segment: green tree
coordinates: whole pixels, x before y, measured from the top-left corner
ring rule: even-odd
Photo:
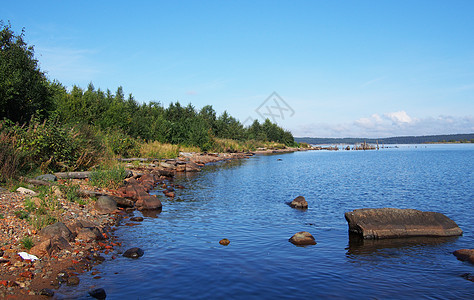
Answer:
[[[45,75],[40,69],[38,65],[38,61],[34,58],[34,50],[33,46],[28,46],[24,39],[24,28],[20,35],[15,35],[11,28],[11,24],[5,25],[0,21],[0,95],[0,118],[6,118],[16,122],[24,123],[29,121],[31,117],[35,114],[41,117],[46,117],[54,108],[54,103],[52,97],[52,93],[49,87],[49,83]]]

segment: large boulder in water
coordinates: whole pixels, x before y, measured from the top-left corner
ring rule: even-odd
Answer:
[[[291,207],[299,209],[306,209],[308,208],[308,204],[304,197],[302,196],[298,196],[290,203],[289,204]]]
[[[462,231],[455,222],[441,213],[433,212],[426,212],[412,209],[380,208],[378,209],[357,209],[351,212],[345,213],[345,217],[348,223],[350,233],[355,234],[365,239],[379,239],[423,236],[430,237],[436,237],[457,236],[462,235]]]

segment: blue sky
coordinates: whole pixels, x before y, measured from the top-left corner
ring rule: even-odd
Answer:
[[[243,122],[267,116],[297,136],[330,137],[377,137],[461,133],[474,133],[474,1],[185,1],[19,1],[4,1],[0,8],[0,19],[10,22],[17,33],[25,26],[27,42],[35,46],[36,55],[50,79],[56,79],[71,89],[74,84],[86,88],[90,81],[97,88],[115,90],[120,85],[139,102],[159,101],[166,106],[173,100],[185,104],[192,103],[197,109],[210,103],[219,114],[226,110]]]

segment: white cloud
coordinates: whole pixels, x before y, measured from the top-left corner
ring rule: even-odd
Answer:
[[[393,121],[392,122],[396,124],[403,123],[410,123],[413,121],[411,117],[404,111],[399,111],[397,112],[392,112],[384,114],[385,118],[386,117]]]
[[[465,116],[461,117],[442,115],[436,117],[416,118],[410,116],[404,111],[398,112],[392,112],[381,114],[374,114],[369,117],[361,118],[352,122],[336,124],[321,123],[302,126],[293,131],[294,136],[327,137],[366,137],[370,138],[400,136],[410,136],[465,133],[474,133],[474,116]]]

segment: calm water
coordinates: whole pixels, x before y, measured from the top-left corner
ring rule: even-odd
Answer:
[[[461,274],[474,272],[474,266],[459,261],[451,254],[456,249],[474,247],[473,203],[474,197],[474,145],[444,145],[412,146],[376,151],[301,152],[275,156],[257,156],[246,160],[207,166],[196,176],[176,178],[175,182],[186,186],[186,190],[177,190],[177,200],[163,199],[163,211],[155,218],[146,218],[141,225],[133,227],[121,226],[116,233],[123,238],[123,249],[139,245],[146,253],[138,261],[120,257],[113,261],[109,260],[95,268],[101,272],[102,279],[93,279],[91,274],[82,275],[80,288],[64,288],[59,291],[64,297],[82,297],[91,286],[104,287],[110,299],[300,299],[304,298],[345,299],[408,299],[419,298],[442,299],[473,299],[474,283],[462,278]],[[344,212],[363,207],[385,207],[408,208],[441,212],[454,220],[465,232],[460,238],[383,241],[361,244],[349,243]],[[287,241],[298,231],[308,231],[315,236],[318,245],[298,248]],[[302,194],[310,204],[307,211],[294,210],[284,203]],[[218,241],[227,237],[231,242],[229,246],[221,246]]]

